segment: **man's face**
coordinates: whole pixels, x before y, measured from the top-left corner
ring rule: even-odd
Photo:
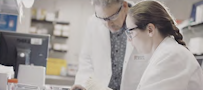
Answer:
[[[121,3],[112,4],[112,5],[107,7],[103,7],[98,5],[95,5],[95,13],[96,17],[100,19],[110,31],[114,33],[115,32],[122,28],[123,24],[124,23],[127,12],[127,8],[126,10],[127,6],[125,4],[127,3],[125,2],[126,3],[123,3],[119,4]]]

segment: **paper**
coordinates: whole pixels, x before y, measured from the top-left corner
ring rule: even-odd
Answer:
[[[4,66],[0,64],[0,73],[4,73],[7,74],[8,79],[14,78],[14,71],[12,66]]]
[[[17,79],[18,77],[18,82],[21,83],[25,83],[29,85],[33,85],[43,87],[45,84],[45,74],[46,72],[45,67],[39,66],[22,65],[21,65],[19,67],[18,75]]]
[[[191,38],[189,44],[190,51],[194,54],[202,54],[203,52],[203,46],[202,48],[203,42],[203,38],[201,37],[194,37],[196,38]]]
[[[90,77],[86,83],[86,89],[89,90],[113,90],[109,88],[104,86],[97,80],[96,79],[95,77]]]
[[[0,73],[0,90],[7,90],[7,75],[4,73]]]

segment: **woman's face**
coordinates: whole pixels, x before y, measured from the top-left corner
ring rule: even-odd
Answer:
[[[152,46],[152,37],[151,39],[150,34],[148,30],[147,29],[145,30],[140,30],[139,28],[135,28],[138,26],[136,24],[135,26],[134,19],[129,15],[128,14],[126,21],[127,29],[130,30],[128,34],[127,34],[129,42],[130,41],[133,46],[139,53],[146,54],[150,53]]]

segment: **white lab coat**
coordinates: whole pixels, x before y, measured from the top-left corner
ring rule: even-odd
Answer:
[[[79,69],[76,75],[75,85],[76,83],[85,87],[85,83],[86,83],[89,77],[91,77],[91,75],[95,75],[96,79],[98,79],[101,84],[105,87],[108,87],[108,85],[110,81],[112,73],[111,52],[110,33],[109,29],[105,27],[101,21],[94,16],[92,16],[89,21],[88,24],[84,40],[82,47],[81,53],[79,59]],[[128,62],[133,51],[133,47],[130,42],[127,42],[126,49],[125,57],[123,65],[123,77],[121,78],[125,79],[125,77],[128,77],[128,81],[131,77],[133,79],[125,83],[121,82],[124,85],[121,85],[121,88],[123,88],[123,86],[127,85],[126,87],[130,86],[132,88],[136,89],[139,81],[140,80],[142,75],[141,76],[140,72],[143,73],[144,71],[144,69],[140,69],[143,67],[144,68],[147,66],[145,62],[145,60],[141,61],[138,60],[138,63],[134,62],[135,64],[131,66],[133,66],[137,64],[137,66],[135,66],[135,69],[133,69],[134,67],[126,69],[127,67]],[[128,82],[133,82],[129,84],[131,85],[126,84],[126,83],[130,83]],[[133,64],[131,60],[130,62],[132,64]],[[133,70],[133,72],[130,71]]]
[[[176,42],[173,38],[168,37],[164,39],[155,51],[152,56],[150,60],[149,64],[146,69],[144,73],[138,86],[137,90],[203,90],[203,74],[202,69],[198,64],[198,63],[192,53],[184,47]]]

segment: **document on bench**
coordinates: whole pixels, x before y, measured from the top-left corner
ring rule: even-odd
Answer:
[[[113,90],[109,88],[104,86],[94,77],[91,77],[87,80],[86,85],[86,89],[89,90]]]

